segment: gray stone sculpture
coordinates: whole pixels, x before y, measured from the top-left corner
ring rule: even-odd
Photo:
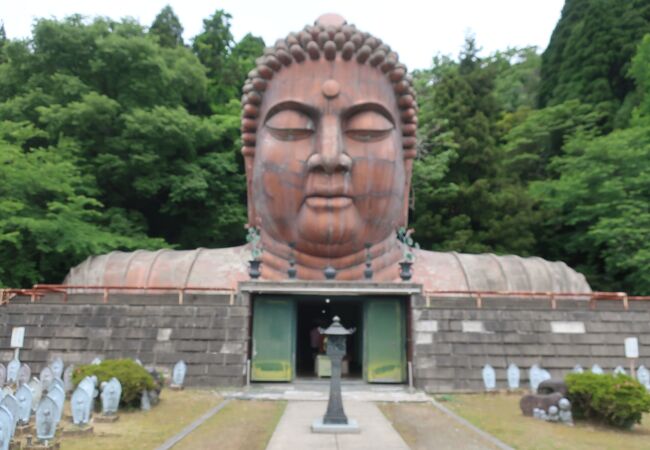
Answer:
[[[627,373],[625,369],[621,366],[619,365],[613,370],[613,374],[616,375],[627,375]]]
[[[54,419],[59,415],[57,403],[49,396],[45,396],[40,402],[36,412],[36,437],[41,441],[48,441],[53,439],[55,435],[57,425],[57,421]]]
[[[604,372],[602,368],[597,364],[594,364],[591,369],[591,372],[595,374],[604,374]]]
[[[558,407],[559,405],[559,416],[560,422],[564,423],[564,424],[572,426],[573,425],[573,421],[571,409],[571,405],[570,401],[566,398],[562,398],[559,402]]]
[[[8,450],[12,437],[13,439],[12,429],[13,417],[10,411],[5,407],[0,405],[0,450]]]
[[[64,371],[63,376],[64,389],[66,393],[72,392],[73,388],[73,384],[72,380],[74,371],[74,365],[70,364],[72,365],[67,366]]]
[[[50,391],[54,386],[58,386],[65,394],[65,390],[63,381],[59,378],[57,378],[55,377],[52,381],[50,385]]]
[[[73,423],[78,426],[84,426],[88,424],[90,420],[90,413],[91,399],[87,391],[82,388],[78,387],[71,396],[71,406]]]
[[[65,394],[62,388],[56,384],[52,384],[48,392],[47,396],[53,399],[57,406],[57,415],[55,415],[55,420],[57,424],[60,422],[61,416],[63,412],[63,407],[65,399]]]
[[[102,359],[98,357],[97,357],[93,359],[91,363],[93,365],[98,365],[102,363]]]
[[[507,370],[507,375],[508,387],[510,390],[514,390],[519,389],[520,379],[520,371],[518,367],[514,363],[510,363]]]
[[[643,365],[641,365],[637,370],[637,379],[641,384],[645,386],[647,390],[650,390],[650,371]]]
[[[172,376],[172,382],[171,387],[177,389],[181,389],[183,386],[185,375],[186,377],[187,367],[186,363],[182,359],[175,364],[173,369]]]
[[[496,387],[496,376],[494,368],[487,363],[482,370],[482,375],[485,388],[488,391],[493,391]]]
[[[78,387],[86,391],[90,399],[88,415],[90,416],[94,408],[94,400],[98,393],[96,389],[96,377],[86,377],[79,383]]]
[[[575,373],[583,373],[584,371],[581,365],[577,364],[573,369],[572,372]]]
[[[7,373],[6,369],[4,365],[0,363],[0,386],[2,386],[5,384],[6,380]]]
[[[51,362],[50,366],[49,366],[52,371],[54,377],[60,379],[62,378],[64,368],[64,364],[61,358],[57,357]]]
[[[148,391],[144,390],[142,393],[141,400],[141,410],[145,411],[149,411],[151,409],[151,405]]]
[[[33,391],[32,408],[32,412],[35,413],[39,403],[42,397],[43,388],[42,387],[42,383],[36,378],[32,378],[29,384]]]
[[[23,384],[17,391],[15,396],[18,402],[18,420],[21,425],[25,425],[29,423],[32,411],[33,391],[29,384]]]
[[[52,370],[48,367],[44,367],[41,371],[39,376],[42,386],[44,390],[49,390],[50,385],[53,381],[54,377]]]
[[[15,383],[17,382],[18,372],[20,368],[21,364],[19,360],[17,359],[12,359],[9,363],[7,367],[6,382],[9,383]]]
[[[112,378],[109,382],[103,383],[101,396],[102,406],[102,414],[108,416],[117,414],[122,389],[119,380]]]
[[[548,412],[548,416],[547,420],[551,422],[559,422],[559,409],[557,406],[553,405],[549,407]]]
[[[537,392],[537,389],[540,383],[551,378],[550,373],[544,369],[540,368],[536,363],[529,369],[529,378],[531,390],[533,392]]]
[[[17,400],[12,394],[7,394],[0,403],[0,406],[3,406],[9,410],[12,416],[12,421],[10,431],[10,436],[13,437],[15,432],[15,430],[18,420],[19,409],[19,405]]]
[[[20,385],[28,383],[31,378],[31,371],[30,367],[26,364],[22,363],[20,367],[18,372],[17,379],[17,384]]]

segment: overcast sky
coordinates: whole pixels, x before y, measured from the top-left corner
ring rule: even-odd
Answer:
[[[544,49],[559,18],[565,0],[287,0],[223,0],[212,2],[204,0],[171,0],[165,1],[137,0],[0,0],[0,17],[10,38],[29,37],[33,20],[40,17],[53,17],[60,18],[76,13],[91,17],[100,15],[117,19],[127,16],[135,18],[142,24],[149,25],[165,4],[170,4],[178,16],[185,30],[184,37],[189,40],[201,31],[203,19],[209,16],[217,9],[223,9],[232,15],[232,30],[236,40],[249,32],[261,36],[268,45],[292,31],[297,31],[325,12],[337,12],[363,31],[370,32],[383,40],[399,53],[401,60],[411,69],[429,67],[433,56],[439,53],[457,55],[467,32],[475,34],[478,43],[486,53],[515,46],[519,47],[531,45]]]

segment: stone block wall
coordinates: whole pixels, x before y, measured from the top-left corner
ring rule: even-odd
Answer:
[[[629,363],[624,354],[624,338],[638,336],[640,356],[638,363],[650,368],[650,302],[631,302],[629,311],[625,311],[621,302],[597,302],[595,309],[591,310],[587,301],[557,300],[557,309],[552,309],[549,301],[545,299],[502,298],[484,298],[482,308],[477,308],[475,300],[466,298],[426,298],[422,296],[412,296],[412,342],[415,385],[431,392],[483,391],[482,367],[489,363],[496,371],[498,388],[507,389],[507,367],[512,362],[520,368],[522,387],[528,387],[528,369],[535,363],[549,371],[553,377],[562,377],[578,363],[587,371],[596,363],[609,373],[620,364],[629,372]]]
[[[0,362],[5,364],[11,359],[10,340],[13,327],[26,326],[24,348],[20,353],[20,359],[30,365],[36,375],[44,365],[58,355],[67,364],[89,364],[95,357],[108,358],[139,358],[145,366],[153,366],[169,372],[177,360],[184,359],[188,366],[186,381],[187,385],[241,385],[245,382],[246,356],[248,352],[250,315],[247,296],[185,294],[184,304],[178,305],[178,295],[111,295],[107,303],[102,303],[102,295],[72,294],[65,304],[59,295],[47,296],[35,303],[30,303],[28,298],[13,299],[10,305],[0,308]]]

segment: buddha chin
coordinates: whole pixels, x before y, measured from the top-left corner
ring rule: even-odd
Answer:
[[[363,222],[352,198],[348,197],[335,197],[312,196],[306,197],[299,211],[297,221],[298,240],[295,245],[297,249],[309,254],[321,254],[324,247],[329,257],[339,257],[349,253],[357,251],[363,248],[364,242],[355,243],[360,236],[360,232],[363,228]]]

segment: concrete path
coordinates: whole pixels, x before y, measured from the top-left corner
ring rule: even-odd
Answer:
[[[409,448],[401,437],[373,402],[348,401],[344,405],[347,416],[357,420],[362,432],[358,434],[319,434],[311,433],[311,425],[313,421],[323,415],[328,404],[324,401],[290,401],[268,445],[267,450],[307,449],[322,450],[408,450]]]

